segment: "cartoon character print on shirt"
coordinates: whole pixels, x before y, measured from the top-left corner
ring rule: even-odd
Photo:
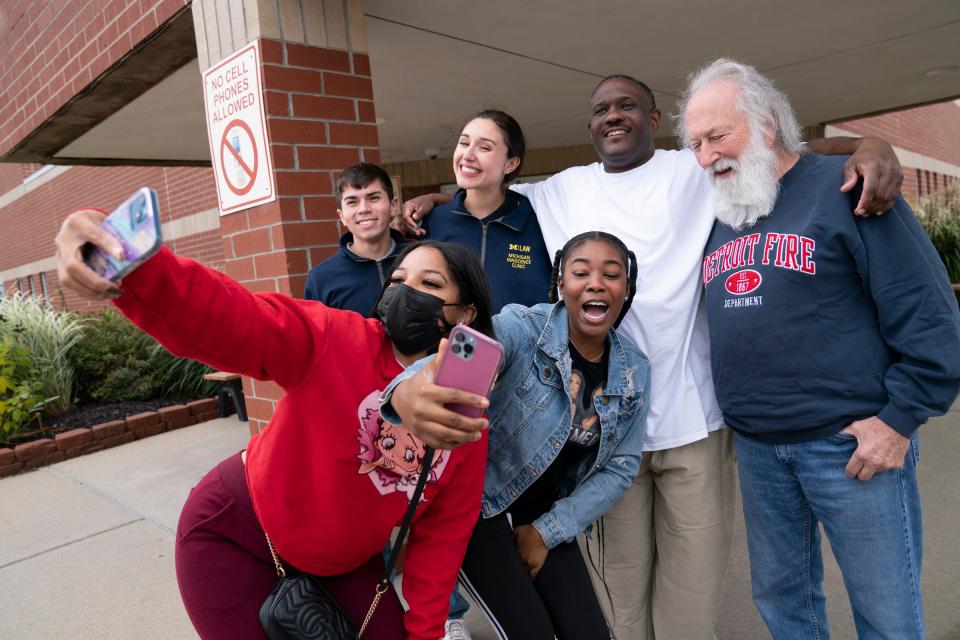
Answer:
[[[359,423],[358,440],[360,444],[358,474],[367,474],[381,495],[397,492],[404,493],[410,500],[423,469],[422,465],[426,445],[402,425],[393,425],[383,420],[379,412],[379,402],[381,391],[372,391],[358,406]],[[427,481],[436,482],[441,476],[449,459],[449,452],[436,450]]]
[[[598,428],[599,420],[595,407],[596,401],[603,393],[603,385],[598,386],[593,390],[591,403],[589,407],[584,407],[583,375],[575,369],[571,373],[570,395],[572,399],[571,406],[571,411],[573,418],[570,435],[568,441],[583,447],[592,447],[599,441],[600,433]]]

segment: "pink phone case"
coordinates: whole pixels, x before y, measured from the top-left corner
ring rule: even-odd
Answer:
[[[458,325],[451,330],[447,347],[435,380],[436,385],[459,389],[487,397],[497,376],[503,356],[503,348],[498,342],[464,325]],[[475,418],[483,414],[481,409],[460,404],[451,404],[446,407],[467,417]]]

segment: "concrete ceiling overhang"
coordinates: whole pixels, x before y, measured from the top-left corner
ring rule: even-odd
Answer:
[[[206,141],[202,99],[198,112],[192,94],[199,93],[198,71],[190,73],[189,66],[196,67],[196,45],[191,11],[187,6],[137,45],[56,112],[1,159],[7,162],[32,162],[52,164],[136,165],[210,165],[206,144],[198,145],[191,138],[198,131]]]
[[[610,73],[626,73],[642,79],[654,89],[661,111],[671,114],[688,72],[721,55],[753,63],[787,91],[803,124],[812,125],[960,97],[960,3],[955,0],[880,1],[872,0],[809,0],[805,2],[758,0],[657,2],[609,0],[604,4],[549,0],[489,0],[481,4],[438,0],[409,1],[367,0],[364,4],[383,161],[422,160],[426,154],[448,155],[464,118],[480,108],[499,107],[513,114],[524,128],[530,149],[589,143],[585,127],[587,97],[600,78]],[[166,62],[163,74],[154,53],[153,64],[140,66],[141,77],[103,77],[115,87],[131,82],[126,104],[103,116],[58,127],[55,116],[25,143],[33,162],[101,164],[209,164],[199,72],[195,61]],[[62,110],[61,119],[88,106],[97,87]],[[660,133],[669,133],[670,119],[664,118]],[[149,43],[127,61],[147,54]]]

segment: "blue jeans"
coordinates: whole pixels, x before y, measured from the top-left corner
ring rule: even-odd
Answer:
[[[903,469],[886,471],[867,481],[848,478],[844,470],[857,445],[857,440],[842,433],[815,441],[785,445],[764,444],[737,433],[735,441],[751,567],[753,600],[775,640],[827,640],[829,636],[822,586],[823,570],[819,524],[823,526],[843,575],[859,639],[891,639],[906,640],[926,637],[920,586],[922,539],[920,501],[915,469],[919,458],[917,435],[912,438]]]
[[[448,615],[448,619],[463,619],[469,608],[469,602],[460,594],[459,585],[455,585],[450,597],[450,606]]]

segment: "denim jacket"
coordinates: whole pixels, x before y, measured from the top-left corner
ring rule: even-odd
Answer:
[[[504,511],[549,467],[566,443],[571,426],[571,360],[568,349],[568,318],[564,303],[532,306],[509,305],[493,318],[496,336],[505,349],[504,362],[490,398],[489,450],[482,506],[483,518],[490,518]],[[639,472],[649,400],[650,368],[647,358],[628,337],[611,330],[609,335],[611,347],[606,384],[602,395],[594,399],[602,433],[595,460],[585,460],[577,471],[575,489],[554,503],[551,509],[533,523],[550,549],[584,531],[617,502]],[[389,385],[383,395],[382,417],[391,422],[400,422],[389,401],[394,386],[415,373],[429,360],[425,358],[403,372]]]

